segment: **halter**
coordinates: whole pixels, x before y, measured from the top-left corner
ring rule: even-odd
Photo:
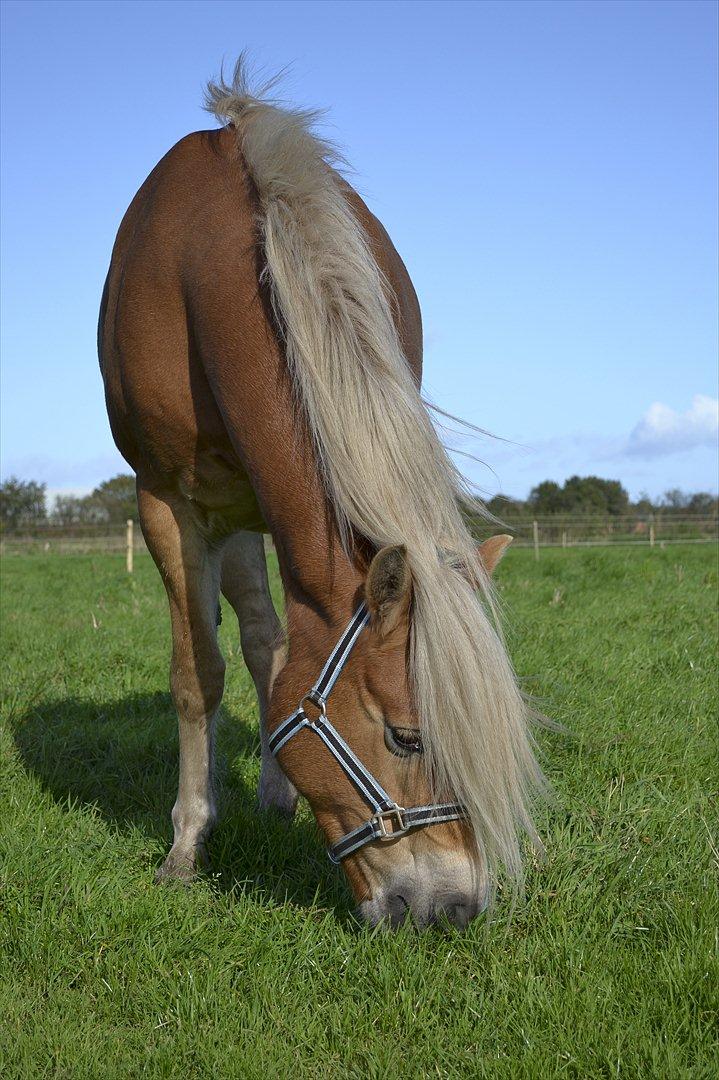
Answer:
[[[366,603],[362,601],[326,662],[319,677],[308,693],[303,696],[298,707],[270,736],[269,747],[275,757],[289,740],[304,728],[314,730],[374,812],[365,823],[346,834],[328,848],[329,859],[335,864],[370,842],[394,840],[417,828],[467,818],[463,807],[455,802],[420,806],[407,809],[399,806],[361,762],[327,717],[327,700],[362,630],[371,620]],[[320,712],[314,721],[308,717],[303,706],[309,700]]]

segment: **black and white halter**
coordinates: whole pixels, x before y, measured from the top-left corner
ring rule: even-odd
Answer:
[[[427,805],[406,809],[398,805],[364,766],[327,717],[327,700],[360,634],[371,618],[364,601],[356,611],[325,664],[319,677],[296,709],[271,735],[268,746],[275,756],[287,742],[301,730],[305,728],[315,732],[374,811],[368,821],[346,834],[328,848],[329,860],[336,863],[370,842],[394,840],[417,828],[465,818],[466,814],[461,805],[454,803]],[[303,707],[308,700],[320,711],[316,719],[309,719]]]

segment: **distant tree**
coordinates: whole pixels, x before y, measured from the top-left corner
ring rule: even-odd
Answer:
[[[498,494],[486,502],[486,506],[490,513],[501,520],[515,519],[527,515],[527,507],[525,502],[502,494]]]
[[[546,480],[534,487],[530,492],[527,502],[532,512],[538,515],[561,513],[567,509],[562,488],[554,481]]]
[[[81,503],[80,499],[76,497],[70,496],[57,495],[50,515],[52,522],[59,525],[67,525],[74,524],[77,519],[77,511]]]
[[[619,516],[628,512],[630,504],[628,493],[619,480],[598,480],[597,482],[602,485],[605,493],[607,508],[607,512],[613,516]]]
[[[679,488],[674,488],[665,492],[661,500],[661,507],[675,512],[686,510],[690,501],[690,496],[685,493]]]
[[[595,513],[609,514],[615,516],[626,512],[629,504],[628,494],[619,481],[607,480],[594,476],[583,477],[573,476],[565,482],[563,493],[564,504],[568,512]]]
[[[137,508],[135,478],[131,475],[121,474],[97,486],[91,493],[84,497],[66,496],[57,496],[51,515],[53,523],[66,526],[81,524],[122,524],[129,518],[137,519]]]
[[[0,485],[0,522],[3,529],[12,530],[24,526],[40,523],[46,521],[46,505],[45,501],[46,485],[32,481],[22,481],[13,476]]]
[[[96,507],[90,502],[91,496],[80,497],[57,495],[50,517],[54,524],[65,526],[80,524],[94,523],[98,520]]]
[[[581,477],[576,475],[571,477],[560,487],[556,482],[548,480],[541,483],[531,490],[528,500],[528,508],[535,514],[539,515],[564,513],[569,514],[608,514],[616,516],[627,512],[629,505],[628,494],[619,481],[603,479],[595,476]]]
[[[648,516],[652,514],[655,508],[649,496],[646,492],[641,492],[639,498],[636,503],[632,505],[631,509],[636,513],[643,516]]]
[[[128,474],[120,474],[102,483],[87,497],[88,511],[97,521],[104,521],[111,524],[117,524],[125,521],[129,518],[137,519],[138,515],[135,476]]]
[[[696,515],[705,515],[716,514],[719,509],[719,499],[710,493],[700,492],[691,496],[687,504],[686,509],[689,514]]]

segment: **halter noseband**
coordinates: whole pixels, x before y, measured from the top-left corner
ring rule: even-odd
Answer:
[[[466,812],[457,802],[419,806],[408,809],[399,806],[386,792],[375,778],[363,765],[327,717],[326,706],[327,700],[362,630],[370,622],[370,615],[366,604],[362,601],[326,662],[319,677],[308,693],[303,696],[298,707],[272,734],[269,740],[269,748],[275,757],[286,743],[302,729],[307,728],[317,734],[374,812],[365,823],[346,834],[328,848],[329,859],[335,864],[370,842],[393,840],[417,828],[466,818]],[[305,701],[311,701],[319,711],[319,716],[311,721],[303,708]]]

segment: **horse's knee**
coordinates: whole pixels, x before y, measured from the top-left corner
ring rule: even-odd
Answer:
[[[219,653],[214,656],[196,660],[192,665],[173,658],[170,683],[172,696],[177,710],[182,719],[189,721],[199,721],[216,713],[221,703],[224,690],[225,670],[225,661]]]
[[[283,635],[278,619],[258,618],[243,618],[240,628],[241,646],[247,668],[255,681],[269,678],[276,652],[283,648]]]

